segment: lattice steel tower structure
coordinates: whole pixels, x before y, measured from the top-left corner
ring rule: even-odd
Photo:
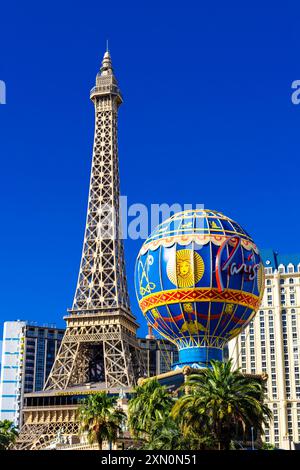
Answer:
[[[110,54],[106,51],[102,62],[102,66],[96,78],[96,86],[91,90],[90,97],[95,107],[95,129],[93,155],[85,233],[78,281],[72,308],[66,317],[67,327],[62,343],[44,390],[62,390],[70,386],[93,382],[104,381],[107,387],[125,387],[134,385],[138,377],[143,374],[139,349],[136,338],[137,323],[130,309],[125,270],[123,242],[121,238],[119,208],[120,191],[117,132],[118,109],[123,100],[114,74]]]

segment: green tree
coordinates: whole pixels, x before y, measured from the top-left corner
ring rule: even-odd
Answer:
[[[260,450],[276,450],[276,449],[275,445],[268,443],[263,442],[261,447]]]
[[[81,434],[87,432],[88,442],[92,444],[97,442],[101,451],[104,440],[108,441],[110,445],[116,441],[119,433],[126,417],[125,413],[120,409],[116,408],[116,397],[109,397],[104,391],[91,395],[83,401],[78,410],[78,414],[80,426],[79,430]]]
[[[259,379],[242,375],[239,370],[232,371],[232,361],[225,363],[217,361],[211,361],[211,368],[204,369],[200,373],[191,375],[184,386],[187,393],[181,397],[174,406],[171,415],[179,423],[185,435],[191,433],[201,436],[210,436],[213,441],[217,441],[217,448],[221,450],[230,450],[230,442],[236,437],[238,425],[244,432],[252,426],[256,431],[263,432],[262,425],[267,423],[272,414],[269,408],[263,403],[264,385]]]
[[[148,441],[144,444],[143,449],[148,450],[206,450],[214,448],[214,442],[210,436],[206,435],[200,435],[191,432],[184,434],[178,423],[169,416],[162,421],[158,420],[153,426],[148,437]]]
[[[163,423],[169,415],[175,400],[173,398],[164,386],[160,385],[156,379],[150,379],[145,381],[142,385],[134,387],[134,397],[129,401],[128,408],[128,421],[130,430],[132,435],[137,438],[141,438],[148,441],[152,428],[158,422]]]
[[[188,445],[181,431],[177,425],[172,418],[168,417],[162,420],[157,420],[153,425],[148,435],[148,441],[144,444],[143,449],[148,450],[186,450]]]
[[[207,447],[214,447],[213,438],[209,424],[209,417],[206,413],[202,401],[202,396],[195,392],[194,388],[190,387],[188,391],[187,387],[183,387],[185,394],[178,399],[171,411],[171,416],[180,428],[183,435],[189,443],[189,449],[194,450],[204,449]]]
[[[15,441],[18,435],[18,432],[13,422],[8,420],[2,420],[4,421],[0,421],[0,450],[7,450]]]

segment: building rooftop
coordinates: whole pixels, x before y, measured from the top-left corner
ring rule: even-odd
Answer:
[[[278,269],[278,266],[282,264],[282,265],[287,266],[291,263],[296,269],[300,262],[300,252],[291,254],[281,253],[275,251],[271,249],[266,249],[264,250],[260,250],[260,253],[262,257],[263,261],[265,267],[269,267],[274,269]]]
[[[65,328],[57,327],[58,326],[54,323],[46,323],[38,324],[38,322],[29,320],[15,319],[17,320],[8,320],[3,323],[18,323],[26,325],[26,327],[30,326],[31,327],[40,328],[51,329],[62,330]]]

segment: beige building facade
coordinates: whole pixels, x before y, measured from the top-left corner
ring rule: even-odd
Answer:
[[[265,291],[260,309],[252,321],[239,337],[232,340],[229,344],[229,355],[233,360],[235,367],[240,367],[243,373],[260,374],[264,373],[268,374],[266,401],[273,413],[273,420],[265,430],[264,441],[283,449],[295,449],[300,448],[300,366],[299,362],[300,346],[300,255],[281,255],[270,250],[262,251],[265,269]]]

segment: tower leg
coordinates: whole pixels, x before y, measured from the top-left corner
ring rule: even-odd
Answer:
[[[75,422],[63,423],[56,423],[23,425],[18,438],[14,446],[14,450],[42,450],[48,447],[57,441],[57,436],[61,435],[61,443],[67,443],[71,437],[78,435],[79,429],[79,424]]]
[[[93,319],[93,324],[83,328],[76,322],[83,323],[82,317],[75,320],[73,326],[68,328],[65,335],[46,384],[44,390],[63,390],[69,387],[90,382],[105,382],[106,388],[116,388],[127,387],[135,385],[139,376],[143,374],[143,364],[136,339],[122,325],[123,319],[121,315],[119,320],[114,319],[115,324],[108,318],[101,318]]]
[[[61,390],[66,388],[69,384],[70,380],[72,376],[76,370],[75,368],[76,360],[78,355],[79,347],[79,342],[75,343],[70,343],[65,340],[66,336],[65,335],[48,378],[44,388],[44,390],[49,390],[56,389]]]

